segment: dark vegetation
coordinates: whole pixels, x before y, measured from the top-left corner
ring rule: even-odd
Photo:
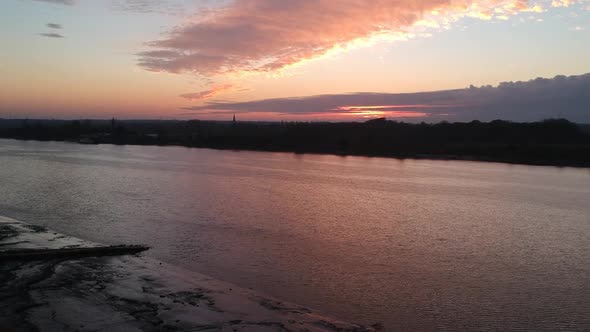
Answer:
[[[462,123],[412,124],[382,119],[371,120],[363,123],[253,122],[187,121],[126,120],[89,120],[75,121],[53,120],[0,120],[0,137],[33,140],[71,141],[96,144],[175,145],[193,147],[274,151],[287,151],[299,153],[322,153],[409,158],[456,159],[495,161],[529,164],[590,167],[590,127],[573,123],[563,119],[552,119],[531,123],[520,123],[498,120],[485,123],[477,121]]]

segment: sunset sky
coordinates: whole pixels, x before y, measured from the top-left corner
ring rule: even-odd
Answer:
[[[559,116],[590,123],[590,76],[579,76],[590,72],[590,1],[557,0],[549,1],[502,0],[226,0],[3,0],[0,9],[0,118],[78,118],[229,119],[236,112],[239,120],[361,120],[378,116],[413,121],[417,119],[433,121],[505,118],[526,121]],[[560,107],[565,99],[577,101]],[[533,80],[539,76],[551,80]]]

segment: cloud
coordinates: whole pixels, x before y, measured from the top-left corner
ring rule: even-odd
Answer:
[[[278,98],[236,103],[210,102],[204,105],[187,108],[197,115],[208,115],[222,113],[230,113],[302,116],[330,116],[334,119],[356,119],[369,117],[412,118],[422,121],[438,121],[442,120],[457,121],[504,119],[518,121],[534,121],[547,118],[562,117],[578,122],[590,123],[590,74],[575,76],[557,76],[551,79],[538,78],[528,81],[504,82],[495,87],[489,86],[430,92],[397,94],[393,93],[360,93],[325,95],[289,98]]]
[[[62,25],[54,23],[48,23],[45,25],[49,28],[54,29],[62,29]]]
[[[568,7],[574,3],[576,2],[573,0],[554,0],[551,2],[551,6],[554,7]]]
[[[163,38],[146,43],[151,50],[139,53],[139,66],[151,71],[178,73],[188,72],[206,76],[230,73],[274,71],[337,52],[373,43],[379,40],[396,40],[414,36],[413,28],[445,28],[464,16],[488,20],[508,17],[521,12],[539,12],[544,10],[539,4],[529,5],[527,0],[311,0],[282,1],[278,0],[239,0],[209,11],[203,15],[175,28]],[[559,0],[559,4],[569,2],[572,0]]]
[[[222,85],[213,86],[211,89],[195,93],[191,93],[181,94],[180,97],[194,101],[200,101],[211,98],[220,94],[234,89],[234,86],[230,84]]]
[[[77,2],[74,0],[33,0],[35,1],[51,3],[55,4],[68,5],[73,5]]]
[[[64,36],[60,34],[56,33],[40,33],[38,34],[45,37],[54,38],[64,38]]]
[[[186,3],[181,3],[176,1],[154,0],[114,0],[112,3],[112,8],[116,10],[123,11],[146,14],[151,13],[155,13],[169,15],[180,15],[187,10]]]
[[[214,5],[218,6],[229,0],[158,0],[111,0],[111,8],[115,10],[143,14],[154,14],[152,13],[181,17],[189,17],[195,10],[199,12],[207,11],[206,6]]]

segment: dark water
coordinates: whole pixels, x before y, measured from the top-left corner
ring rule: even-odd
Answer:
[[[519,166],[491,163],[424,161],[277,153],[237,152],[164,147],[98,146],[0,140],[0,215],[49,226],[66,234],[108,243],[147,243],[155,248],[148,254],[175,264],[319,310],[326,314],[363,323],[383,322],[387,330],[558,330],[590,330],[590,170],[582,169]]]

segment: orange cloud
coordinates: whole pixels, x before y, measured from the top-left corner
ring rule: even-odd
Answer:
[[[211,89],[195,93],[191,93],[181,94],[180,97],[194,101],[200,101],[204,100],[209,99],[229,90],[233,90],[234,86],[230,84],[222,85],[213,86]]]
[[[438,105],[416,104],[409,105],[381,105],[359,106],[340,106],[332,110],[333,111],[332,115],[344,115],[356,117],[371,118],[379,117],[400,118],[415,118],[426,117],[430,114],[424,112],[414,111],[410,109],[426,109],[442,107],[452,107],[449,105]]]
[[[443,105],[431,104],[433,105],[427,104],[410,104],[408,105],[382,105],[360,106],[341,106],[333,109],[339,111],[347,111],[370,110],[384,110],[405,109],[412,109],[435,108],[443,108],[458,107],[461,105]]]
[[[139,53],[139,65],[147,70],[177,73],[190,72],[205,76],[251,72],[272,72],[313,59],[350,49],[361,47],[379,40],[392,40],[407,39],[417,34],[411,30],[422,28],[446,28],[461,17],[471,17],[483,19],[502,19],[521,12],[538,12],[544,10],[538,4],[530,5],[526,0],[313,0],[274,1],[270,0],[239,0],[219,9],[212,10],[205,16],[177,27],[165,38],[146,44],[153,49]],[[553,0],[562,4],[569,3],[573,0]]]

